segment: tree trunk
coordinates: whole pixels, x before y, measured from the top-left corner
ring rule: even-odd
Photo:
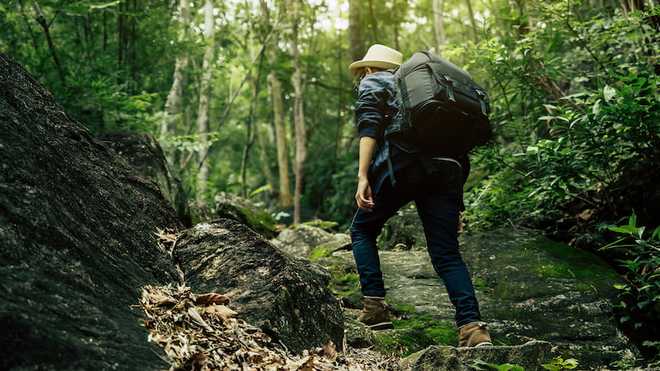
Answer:
[[[294,72],[292,76],[292,83],[294,91],[294,97],[293,114],[294,122],[296,147],[294,168],[295,176],[294,209],[294,223],[301,223],[301,200],[303,188],[304,164],[306,156],[306,132],[304,118],[302,73],[298,40],[300,5],[300,0],[293,0],[292,13],[292,33],[291,48],[293,59]]]
[[[36,20],[43,30],[46,40],[58,74],[62,87],[66,87],[66,82],[65,73],[62,65],[59,59],[54,43],[50,34],[50,25],[46,19],[44,14],[41,8],[36,0],[34,0],[32,4],[33,4],[33,9],[35,13]]]
[[[254,120],[257,111],[258,101],[258,96],[260,88],[261,73],[264,56],[263,48],[260,53],[258,67],[253,82],[252,97],[248,117],[246,121],[246,141],[244,147],[241,164],[241,171],[242,193],[244,197],[247,197],[247,168],[250,151],[255,139]]]
[[[444,26],[444,0],[432,0],[433,4],[434,24],[434,32],[436,44],[437,51],[439,54],[446,41],[445,31]]]
[[[128,53],[129,67],[131,80],[131,84],[132,92],[135,93],[137,89],[138,70],[137,55],[137,51],[138,47],[137,43],[138,39],[137,24],[138,9],[137,0],[132,0],[132,12],[130,20],[129,38],[129,48]]]
[[[199,138],[200,148],[198,155],[201,161],[197,178],[197,203],[203,204],[207,192],[208,174],[209,170],[207,161],[202,160],[207,157],[209,148],[208,137],[210,83],[212,76],[212,63],[214,52],[214,28],[213,5],[212,0],[206,0],[204,7],[204,35],[206,43],[206,48],[203,59],[202,74],[200,81],[199,102],[197,120],[197,130]]]
[[[259,149],[259,156],[263,174],[265,178],[271,189],[270,193],[272,194],[275,181],[270,165],[271,162],[268,153],[268,143],[266,140],[267,132],[268,128],[261,128],[264,130],[260,130],[259,125],[256,125],[256,133]]]
[[[268,81],[270,86],[270,94],[272,102],[276,141],[279,178],[279,205],[284,208],[290,207],[292,203],[292,199],[290,191],[288,148],[285,123],[281,83],[273,71],[271,71],[268,77]]]
[[[29,19],[25,12],[24,6],[22,0],[19,0],[18,2],[21,15],[26,28],[29,34],[31,39],[32,45],[36,54],[39,51],[37,39],[34,33],[30,24]]]
[[[373,40],[377,40],[380,36],[378,24],[378,20],[375,14],[373,3],[373,0],[368,0],[369,14],[369,22]]]
[[[478,42],[478,31],[471,2],[471,0],[465,0],[467,6],[472,29],[475,43]]]
[[[120,69],[123,64],[124,60],[125,38],[125,23],[124,10],[125,6],[124,2],[120,2],[118,6],[117,19],[117,59],[118,65]]]
[[[365,54],[364,36],[362,32],[363,28],[361,10],[361,0],[349,0],[349,26],[350,48],[350,54],[352,61],[360,60]]]
[[[105,52],[107,48],[108,35],[107,28],[107,11],[103,9],[102,14],[102,50]]]
[[[166,100],[163,119],[161,123],[160,132],[160,140],[162,144],[166,143],[165,138],[171,133],[175,132],[177,125],[181,120],[182,116],[182,100],[184,85],[184,72],[188,65],[189,61],[188,53],[184,52],[179,54],[176,58],[172,84]],[[178,8],[178,19],[181,29],[179,30],[178,41],[181,42],[186,39],[188,26],[190,21],[189,0],[180,0]],[[172,163],[171,154],[167,159]]]

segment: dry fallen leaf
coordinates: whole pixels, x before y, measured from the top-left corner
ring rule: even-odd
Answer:
[[[206,294],[199,295],[195,297],[195,304],[200,305],[222,304],[226,304],[229,302],[229,298],[224,295],[216,293],[208,293]]]
[[[339,356],[332,341],[321,347],[305,351],[301,354],[292,354],[258,328],[237,317],[237,313],[226,305],[213,303],[219,297],[230,295],[213,293],[196,296],[187,286],[167,286],[159,287],[147,286],[143,288],[140,302],[146,316],[144,323],[149,332],[148,340],[161,346],[170,363],[170,370],[205,370],[304,371],[347,371],[392,370],[397,369],[398,363],[395,358],[388,358],[374,351],[365,349],[347,349]],[[196,304],[199,297],[211,298],[209,305]],[[176,303],[170,306],[156,305],[165,298]]]
[[[216,315],[226,321],[228,319],[233,317],[237,315],[235,311],[228,307],[224,305],[215,305],[215,304],[205,308],[205,312],[209,314]]]
[[[322,350],[322,354],[332,360],[334,360],[335,359],[337,355],[336,348],[332,340],[330,340],[323,346]]]
[[[297,370],[300,371],[314,371],[314,357],[312,356],[308,356],[304,362],[299,366]]]
[[[198,325],[202,327],[206,330],[209,331],[213,331],[213,330],[208,324],[201,316],[197,310],[193,307],[189,307],[187,312],[190,318]]]

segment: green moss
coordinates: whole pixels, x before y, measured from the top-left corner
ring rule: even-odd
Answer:
[[[327,245],[319,245],[312,250],[309,255],[309,260],[313,262],[317,262],[321,259],[325,257],[329,257],[332,253],[331,247]]]
[[[337,227],[338,223],[334,221],[327,221],[319,219],[314,219],[316,220],[313,220],[302,223],[302,225],[305,225],[320,228],[325,230],[330,231]]]
[[[455,346],[457,343],[457,331],[453,323],[447,321],[434,319],[430,314],[414,314],[409,318],[393,321],[394,330],[379,332],[374,333],[376,349],[384,353],[405,356],[425,348],[431,345],[450,345]]]
[[[555,266],[540,269],[562,277],[572,277],[580,279],[592,279],[596,277],[617,280],[618,276],[614,270],[609,267],[606,263],[592,253],[584,250],[548,240],[534,241],[537,244],[551,255],[556,260],[547,264]]]
[[[563,262],[551,262],[546,264],[542,264],[536,267],[536,273],[542,277],[555,278],[576,278],[576,275],[573,271],[569,265]]]
[[[234,219],[239,221],[247,225],[254,230],[267,238],[273,238],[277,233],[276,222],[272,215],[268,212],[249,205],[247,202],[230,198],[216,205],[216,216]]]
[[[582,282],[578,282],[576,285],[576,288],[580,291],[584,292],[595,291],[593,290],[597,291],[597,289],[591,284],[586,283]]]
[[[403,303],[389,303],[391,306],[395,308],[395,310],[401,313],[407,313],[411,314],[416,312],[415,306],[411,304]]]
[[[359,275],[356,273],[351,271],[347,272],[340,266],[336,265],[331,265],[328,269],[331,275],[330,288],[336,296],[342,297],[359,296],[360,294],[360,290]]]
[[[483,278],[479,277],[474,277],[472,281],[473,281],[473,286],[476,288],[483,289],[488,287],[488,286]]]
[[[434,344],[451,345],[456,345],[458,342],[457,333],[453,326],[451,328],[446,326],[436,326],[425,329],[424,331],[427,336],[433,340]]]
[[[248,224],[254,228],[259,232],[263,233],[269,236],[276,234],[276,222],[274,218],[268,212],[259,210],[252,210],[246,207],[239,208],[245,217]]]

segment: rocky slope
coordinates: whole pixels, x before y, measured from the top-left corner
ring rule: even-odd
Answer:
[[[158,144],[152,138],[136,135],[113,135],[97,140],[80,124],[68,117],[50,94],[13,61],[0,54],[0,218],[0,365],[0,369],[161,369],[167,366],[159,348],[149,341],[143,325],[143,313],[136,309],[143,287],[172,287],[184,282],[202,292],[234,293],[231,304],[241,317],[262,328],[278,343],[294,352],[325,345],[331,340],[341,349],[343,338],[343,320],[339,303],[327,288],[329,276],[322,268],[282,253],[250,228],[266,233],[264,229],[235,220],[223,219],[181,232],[174,247],[175,230],[182,230],[182,225],[170,203],[178,200]],[[254,210],[248,210],[249,216],[257,215]]]
[[[176,211],[178,218],[187,226],[191,226],[192,222],[188,202],[188,198],[179,179],[172,174],[165,158],[162,148],[156,139],[152,136],[148,134],[128,133],[112,133],[110,134],[105,134],[97,138],[105,145],[111,148],[119,155],[142,177],[155,183]]]
[[[619,277],[610,267],[593,254],[541,238],[533,231],[500,230],[487,233],[463,236],[461,243],[462,254],[471,273],[481,308],[483,319],[489,323],[495,344],[502,346],[517,346],[536,339],[551,342],[554,350],[553,355],[576,358],[584,368],[602,367],[622,358],[629,358],[637,353],[637,349],[618,330],[613,318],[611,301],[616,294],[612,285],[619,282]],[[393,330],[374,332],[368,331],[355,320],[359,305],[359,285],[351,251],[322,249],[323,244],[307,249],[309,258],[327,268],[334,275],[331,280],[334,291],[344,299],[349,344],[355,346],[375,346],[383,351],[406,355],[432,345],[456,345],[457,335],[453,321],[453,309],[443,284],[437,277],[428,258],[421,228],[414,210],[407,207],[389,223],[398,232],[407,231],[407,235],[386,233],[380,238],[388,247],[398,245],[404,249],[380,250],[381,266],[388,292],[387,299],[400,314]],[[298,229],[282,232],[280,236],[298,233],[297,237],[287,237],[292,240],[314,240],[304,234],[317,235],[325,232]],[[406,241],[416,241],[411,245],[403,247]],[[333,236],[337,244],[344,238]],[[494,359],[503,358],[501,352]],[[295,247],[296,252],[305,251]]]
[[[156,353],[157,349],[147,342],[146,333],[139,325],[138,312],[132,307],[144,284],[171,282],[178,277],[168,255],[158,249],[154,234],[159,228],[176,227],[178,223],[173,209],[154,184],[136,175],[130,167],[105,146],[93,138],[84,127],[67,116],[49,93],[17,64],[4,55],[0,56],[0,215],[0,369],[22,368],[61,369],[159,368],[164,365]]]

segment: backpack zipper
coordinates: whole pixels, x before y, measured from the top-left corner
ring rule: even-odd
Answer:
[[[444,161],[449,161],[455,163],[462,171],[462,165],[456,160],[452,158],[444,157],[432,157],[432,159]]]

